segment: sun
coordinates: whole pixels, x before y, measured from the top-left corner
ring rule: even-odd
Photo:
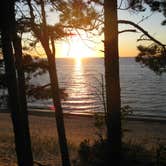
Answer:
[[[63,55],[65,55],[69,57],[79,59],[88,57],[92,57],[94,54],[94,50],[93,50],[88,42],[84,41],[78,36],[76,36],[72,37],[68,42],[63,43],[62,49],[63,53]]]

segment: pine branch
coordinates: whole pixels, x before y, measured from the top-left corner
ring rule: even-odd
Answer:
[[[138,32],[134,29],[125,29],[127,30],[123,30],[118,32],[119,34],[127,32]]]
[[[152,36],[140,26],[137,24],[131,21],[125,20],[118,20],[118,23],[121,24],[128,24],[133,26],[142,32],[150,39],[157,44],[163,47],[164,49],[166,45],[166,44],[164,44],[158,40],[156,39]]]

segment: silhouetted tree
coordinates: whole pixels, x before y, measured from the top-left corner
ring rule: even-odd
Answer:
[[[146,11],[146,10],[149,6],[151,10],[153,12],[158,12],[162,13],[164,17],[166,17],[166,1],[164,0],[128,0],[129,6],[130,8],[139,12],[143,12]],[[162,21],[162,25],[166,25],[166,19],[165,19]]]
[[[116,165],[120,165],[121,143],[121,116],[120,110],[121,106],[120,93],[119,69],[119,63],[118,42],[118,27],[117,6],[117,1],[115,0],[109,1],[111,0],[105,0],[104,3],[104,49],[105,73],[106,93],[107,115],[107,122],[106,120],[107,128],[107,138],[109,142],[108,142],[110,146],[109,147],[110,157],[108,154],[108,161],[109,161],[108,165],[110,165],[114,163],[116,163]]]
[[[28,8],[29,6],[30,17],[31,29],[35,35],[35,36],[40,42],[46,54],[48,61],[49,68],[48,69],[49,74],[51,83],[52,97],[55,108],[55,113],[57,128],[59,139],[61,153],[62,161],[63,166],[70,166],[70,161],[68,152],[67,143],[65,132],[65,131],[62,108],[60,99],[58,81],[56,66],[55,53],[55,48],[54,41],[57,36],[55,36],[57,31],[61,32],[60,36],[61,35],[63,35],[63,31],[61,31],[61,29],[58,25],[54,27],[56,32],[52,31],[50,26],[48,26],[46,19],[45,6],[45,2],[44,0],[40,0],[38,3],[41,9],[41,19],[42,21],[40,25],[37,25],[35,21],[34,9],[33,8],[32,2],[31,0],[27,0]],[[50,44],[51,42],[51,46]]]
[[[54,45],[55,40],[58,40],[65,36],[71,35],[69,34],[64,31],[64,29],[68,28],[70,29],[79,27],[83,24],[88,26],[88,19],[89,21],[93,12],[87,13],[86,12],[86,17],[82,17],[85,16],[85,12],[82,12],[82,9],[84,9],[84,2],[80,0],[64,1],[66,0],[59,1],[53,0],[47,1],[43,0],[35,1],[30,0],[26,0],[22,2],[25,2],[28,6],[30,18],[24,15],[19,21],[22,22],[22,28],[25,28],[27,31],[32,32],[33,36],[35,37],[37,42],[40,42],[47,56],[49,69],[48,69],[51,82],[51,86],[54,106],[56,107],[55,113],[59,138],[61,152],[63,165],[70,165],[69,159],[66,139],[64,126],[62,109],[60,100],[58,82],[55,59],[55,43]],[[49,5],[50,2],[52,5],[51,9],[54,10],[54,9],[60,13],[60,19],[61,23],[66,23],[63,25],[59,23],[58,23],[54,25],[50,25],[47,23],[46,16],[45,5]],[[66,20],[70,20],[67,25]],[[28,26],[24,27],[24,22]],[[75,8],[76,12],[72,12]],[[77,18],[81,18],[82,19],[77,19]],[[72,15],[71,17],[68,15]],[[89,26],[88,29],[90,29]]]
[[[118,33],[131,32],[136,32],[136,30],[134,29],[128,29],[121,31],[118,32],[118,24],[125,24],[133,26],[135,28],[140,31],[151,40],[162,47],[163,49],[164,45],[161,42],[152,37],[149,33],[137,24],[133,22],[126,20],[118,20],[117,13],[117,9],[127,10],[133,7],[132,6],[131,3],[129,6],[125,7],[121,4],[125,1],[121,1],[121,2],[118,8],[117,6],[117,2],[116,0],[108,1],[110,0],[105,0],[103,4],[103,0],[90,0],[100,5],[104,5],[104,34],[105,38],[104,42],[105,66],[105,73],[106,91],[107,113],[107,119],[106,121],[108,138],[110,151],[111,155],[109,163],[110,165],[114,160],[116,163],[116,165],[120,165],[121,149],[121,125],[120,110],[121,106],[120,99],[120,88],[119,73],[118,40]],[[97,20],[102,22],[102,18]]]
[[[139,51],[139,53],[135,59],[137,63],[138,62],[143,65],[147,67],[153,71],[157,74],[159,74],[159,75],[163,73],[164,72],[166,72],[166,51],[165,47],[161,47],[161,46],[154,43],[150,44],[152,45],[147,46],[143,46],[141,45],[137,47]]]
[[[10,106],[13,125],[13,127],[15,135],[15,141],[17,157],[19,166],[32,166],[33,164],[33,159],[32,155],[30,137],[28,123],[28,118],[26,104],[26,100],[24,88],[24,79],[21,67],[21,63],[20,58],[22,55],[21,44],[19,40],[19,44],[16,38],[17,35],[15,26],[15,16],[14,3],[16,2],[7,0],[1,2],[1,25],[2,45],[2,50],[4,58],[6,75],[7,84],[9,96],[9,104]],[[19,59],[19,63],[17,60],[17,73],[16,70],[13,48],[14,45],[15,54]],[[3,15],[7,16],[4,19],[2,16]]]
[[[154,40],[150,38],[150,39],[153,43],[147,46],[144,46],[140,45],[137,47],[139,51],[139,53],[136,58],[136,62],[138,62],[148,67],[157,74],[161,74],[166,71],[166,44],[162,44],[161,42],[156,42],[156,40]],[[130,0],[129,2],[129,6],[134,10],[138,11],[139,12],[145,12],[148,6],[150,8],[152,12],[158,12],[162,13],[165,18],[166,16],[166,1],[162,0]],[[166,19],[164,19],[161,24],[164,25],[166,25]],[[143,36],[138,40],[144,40],[146,41],[147,39]]]

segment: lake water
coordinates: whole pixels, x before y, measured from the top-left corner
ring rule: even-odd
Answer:
[[[71,59],[58,59],[57,62],[58,74],[60,87],[66,88],[66,93],[68,93],[68,96],[65,101],[62,101],[63,107],[65,112],[73,113],[78,114],[86,114],[90,113],[94,111],[102,111],[103,105],[100,99],[101,95],[101,78],[104,72],[104,62],[102,58],[95,58],[79,60]],[[122,106],[129,105],[134,110],[134,114],[138,115],[157,116],[166,116],[166,74],[159,76],[154,73],[146,67],[143,67],[139,64],[135,62],[134,58],[120,58],[120,70],[121,90],[121,94]],[[29,105],[38,107],[49,108],[52,104],[51,100],[39,100],[37,101],[29,101]],[[33,82],[41,84],[49,83],[49,79],[48,74],[44,74],[43,76],[37,77],[33,80]]]

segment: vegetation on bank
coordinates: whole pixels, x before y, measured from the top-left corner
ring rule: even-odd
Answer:
[[[122,144],[122,165],[133,166],[148,166],[146,165],[155,166],[166,166],[166,148],[163,144],[157,143],[149,149],[147,150],[143,144],[139,144],[135,142],[128,141]],[[79,146],[78,146],[73,143],[69,143],[69,150],[71,158],[72,164],[74,166],[102,166],[106,165],[107,143],[106,139],[100,139],[100,138],[91,143],[87,140],[82,141]],[[59,166],[61,161],[59,148],[58,141],[52,136],[40,135],[40,131],[32,134],[32,148],[34,157],[34,161],[43,165],[55,165],[56,162]],[[6,164],[13,166],[16,161],[16,155],[14,147],[13,136],[12,132],[7,132],[0,136],[0,160]]]

